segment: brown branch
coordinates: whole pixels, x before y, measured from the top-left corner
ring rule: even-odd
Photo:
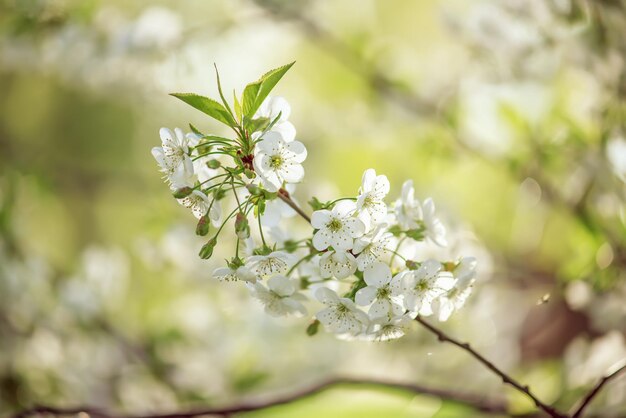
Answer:
[[[611,373],[601,378],[599,381],[588,393],[580,402],[579,406],[575,408],[574,412],[572,414],[572,418],[577,418],[581,417],[586,407],[590,404],[593,399],[609,381],[617,377],[622,373],[626,371],[626,361],[623,365]]]
[[[58,408],[47,406],[37,406],[14,414],[11,418],[25,418],[45,414],[59,416],[75,415],[84,413],[96,418],[193,418],[203,416],[216,416],[227,417],[234,414],[265,409],[293,402],[319,393],[333,386],[342,385],[371,386],[382,387],[402,390],[413,393],[431,396],[470,406],[479,411],[492,414],[501,414],[506,413],[506,404],[502,401],[487,400],[473,395],[450,392],[446,390],[434,389],[418,385],[383,380],[346,378],[328,380],[305,389],[268,401],[252,402],[239,404],[228,407],[199,409],[162,414],[128,415],[114,414],[95,407],[87,406],[71,408]]]
[[[278,193],[277,194],[278,197],[282,200],[301,216],[303,218],[309,223],[311,223],[311,220],[309,216],[293,201],[289,195],[289,193],[284,189],[280,189]]]
[[[461,342],[449,336],[445,333],[427,322],[418,315],[415,320],[438,337],[439,341],[444,342],[448,342],[462,349],[472,356],[501,378],[504,384],[508,384],[524,394],[532,400],[538,408],[542,410],[550,416],[560,418],[565,418],[568,416],[563,414],[551,406],[541,401],[533,394],[528,386],[520,384],[516,380],[500,369],[476,351],[467,343]]]

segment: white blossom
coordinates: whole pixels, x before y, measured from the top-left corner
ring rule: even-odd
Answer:
[[[409,315],[405,314],[406,315],[392,316],[385,316],[373,319],[368,327],[367,334],[368,339],[371,339],[375,341],[387,341],[400,338],[406,334],[413,320]]]
[[[472,293],[477,263],[475,257],[464,257],[459,262],[452,272],[455,279],[454,286],[448,291],[435,300],[434,307],[438,314],[439,321],[447,321],[453,312],[463,307],[468,297]]]
[[[407,180],[402,184],[401,196],[394,204],[394,212],[396,220],[402,229],[406,230],[418,228],[417,220],[421,218],[421,206],[418,200],[414,196],[413,180]]]
[[[270,131],[279,132],[285,142],[292,142],[295,138],[296,134],[296,130],[293,124],[288,121],[292,109],[286,99],[280,96],[268,96],[263,102],[257,111],[254,118],[266,117],[271,121],[274,121],[280,114],[280,117],[272,127]]]
[[[336,204],[332,210],[320,210],[316,211],[312,214],[311,221],[312,226],[318,230],[313,237],[313,245],[318,251],[322,251],[331,246],[336,250],[349,250],[353,248],[354,238],[362,236],[365,230],[365,226],[362,221],[356,218],[352,217],[354,210],[354,202],[342,201]]]
[[[265,210],[261,217],[262,225],[271,228],[277,227],[283,219],[294,217],[297,213],[281,199],[266,200]],[[295,191],[295,184],[287,184],[285,188],[291,197]],[[292,199],[298,206],[298,201],[292,197]]]
[[[320,266],[321,255],[317,254],[307,262],[303,262],[298,267],[299,277],[307,283],[307,289],[313,294],[319,287],[327,287],[334,291],[338,291],[341,283],[337,280],[327,280],[330,278],[322,274]]]
[[[161,128],[159,132],[162,143],[162,147],[156,147],[152,148],[152,154],[160,167],[160,171],[164,173],[167,181],[173,189],[192,186],[195,180],[193,163],[189,155],[189,148],[188,141],[181,129],[177,128],[173,132],[169,129],[165,128]]]
[[[435,208],[433,200],[431,198],[427,198],[424,202],[422,206],[423,221],[426,235],[435,243],[440,246],[447,246],[447,241],[445,237],[446,231],[444,226],[440,220],[435,216]]]
[[[225,281],[229,282],[234,281],[256,282],[257,276],[247,267],[244,265],[234,269],[227,267],[223,267],[215,269],[213,273],[213,277],[221,281]]]
[[[393,280],[390,268],[384,263],[377,262],[373,264],[364,271],[364,280],[367,286],[357,291],[355,298],[357,304],[363,306],[371,305],[368,313],[371,318],[386,317],[391,314],[396,315],[401,315],[405,311],[402,305],[402,288],[401,277],[396,276]]]
[[[353,253],[358,254],[356,258],[358,269],[363,272],[369,266],[385,257],[389,252],[388,246],[392,238],[392,234],[386,231],[386,224],[381,224],[375,229],[366,234],[361,237],[355,239],[353,247]]]
[[[211,210],[209,216],[212,220],[219,219],[221,212],[217,203],[212,205],[206,194],[198,190],[193,190],[186,198],[177,199],[180,204],[185,207],[190,208],[195,217],[199,219],[200,218],[209,212],[209,207]]]
[[[286,316],[290,315],[303,316],[308,312],[301,301],[306,301],[306,297],[297,291],[296,282],[282,275],[278,275],[270,278],[267,283],[267,287],[259,282],[250,285],[251,293],[264,304],[266,313],[272,316]]]
[[[450,290],[451,290],[455,283],[454,277],[450,274],[446,272],[441,272],[442,267],[441,263],[435,260],[430,259],[423,262],[417,270],[410,270],[404,271],[398,274],[403,281],[403,290],[405,307],[414,314],[419,314],[425,316],[432,315],[432,303],[438,298]]]
[[[260,141],[255,145],[254,168],[261,178],[263,186],[270,192],[276,192],[281,188],[284,182],[291,183],[298,183],[304,178],[304,169],[301,164],[306,159],[307,151],[304,145],[298,141],[286,142],[282,137],[280,133],[270,131],[264,135]]]
[[[357,209],[359,218],[362,220],[368,229],[372,228],[375,225],[384,221],[387,215],[387,207],[383,200],[389,192],[390,186],[389,182],[386,176],[382,175],[377,176],[374,169],[369,169],[364,172],[362,179],[362,183],[357,200]]]
[[[293,264],[293,256],[287,252],[281,251],[275,251],[267,255],[254,255],[247,258],[246,264],[258,277],[263,278],[275,275],[285,274]]]
[[[318,300],[328,307],[318,312],[315,316],[324,326],[328,330],[337,334],[344,334],[357,335],[363,332],[369,321],[367,315],[356,306],[353,301],[347,298],[341,298],[333,291],[327,288],[319,288],[315,293]]]
[[[357,263],[355,257],[347,251],[337,250],[339,251],[328,251],[321,256],[319,262],[321,276],[325,278],[330,277],[334,277],[338,279],[343,279],[350,276],[356,271]]]
[[[426,198],[422,205],[414,196],[414,190],[412,180],[407,180],[402,187],[401,198],[394,203],[394,214],[399,226],[404,230],[410,230],[414,229],[423,230],[425,236],[429,238],[438,245],[443,246],[447,245],[445,237],[446,230],[444,226],[435,214],[435,207],[432,198]]]

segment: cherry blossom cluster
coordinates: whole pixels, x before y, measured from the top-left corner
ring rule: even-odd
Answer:
[[[369,169],[363,173],[361,185],[355,195],[324,202],[314,197],[308,202],[313,211],[310,218],[292,196],[296,185],[304,179],[303,163],[308,155],[305,145],[296,140],[296,129],[289,119],[291,109],[285,98],[268,95],[289,68],[291,64],[269,72],[245,88],[241,100],[235,96],[233,107],[224,99],[218,75],[218,86],[222,103],[194,94],[177,94],[173,95],[231,128],[235,134],[233,138],[204,134],[190,124],[190,131],[160,129],[162,146],[153,148],[152,152],[175,198],[198,219],[196,234],[210,237],[198,254],[206,260],[211,257],[226,226],[233,232],[234,255],[212,274],[217,281],[243,283],[271,316],[307,316],[311,308],[315,316],[306,331],[312,336],[320,326],[342,338],[388,340],[402,337],[416,316],[434,316],[443,322],[463,306],[475,282],[476,260],[469,256],[452,261],[416,260],[404,257],[423,242],[427,245],[446,246],[446,229],[436,214],[433,199],[417,200],[412,180],[404,183],[399,197],[390,204],[384,202],[391,188],[387,177]],[[298,213],[307,223],[306,234],[300,237],[284,224]]]

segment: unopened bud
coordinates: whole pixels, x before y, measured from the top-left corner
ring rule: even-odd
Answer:
[[[213,160],[210,160],[206,163],[209,168],[212,169],[216,169],[220,167],[221,165],[220,161],[215,159],[211,159]]]
[[[173,196],[178,199],[180,199],[184,198],[188,196],[193,192],[193,188],[189,187],[184,187],[178,189],[174,191]]]
[[[312,322],[309,325],[306,330],[306,334],[309,336],[314,336],[318,331],[320,323],[320,321],[316,319]]]
[[[206,236],[209,231],[210,222],[209,221],[208,215],[203,215],[199,220],[196,227],[196,234],[200,236]]]
[[[257,196],[262,194],[262,189],[256,185],[252,184],[248,184],[246,187],[252,196],[253,195]]]
[[[248,221],[244,213],[240,212],[236,215],[235,224],[235,231],[237,235],[240,239],[247,239],[250,235],[250,229]]]
[[[245,169],[244,171],[244,175],[248,178],[250,179],[254,179],[256,176],[255,172],[249,169]]]
[[[406,267],[410,270],[416,270],[420,267],[420,263],[417,262],[412,260],[406,260],[406,264],[405,262]]]
[[[208,259],[212,256],[213,252],[214,249],[218,241],[214,238],[212,238],[202,247],[199,253],[200,258],[204,259]]]
[[[284,247],[287,252],[291,253],[295,252],[298,248],[298,243],[295,241],[290,240],[286,240],[284,243]]]

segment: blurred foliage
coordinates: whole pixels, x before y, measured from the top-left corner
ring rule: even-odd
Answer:
[[[88,403],[136,413],[226,402],[296,386],[337,374],[381,376],[447,388],[502,393],[501,383],[452,348],[443,347],[418,331],[396,344],[346,343],[324,335],[306,337],[306,323],[269,319],[243,289],[215,285],[209,278],[215,264],[198,261],[193,219],[168,196],[148,150],[158,142],[158,128],[191,122],[206,132],[217,126],[165,94],[176,90],[215,95],[211,63],[219,64],[223,85],[238,88],[265,70],[296,59],[297,63],[277,90],[290,101],[299,139],[308,146],[307,177],[296,196],[329,199],[337,193],[355,193],[361,172],[369,166],[389,176],[395,196],[403,179],[413,178],[420,197],[433,196],[450,223],[466,231],[453,239],[450,255],[475,252],[482,272],[474,301],[447,326],[507,369],[514,370],[544,397],[566,406],[617,359],[626,357],[626,186],[626,70],[626,13],[623,1],[406,1],[314,0],[286,2],[260,0],[167,2],[76,0],[0,0],[0,414],[34,403],[71,404]],[[433,399],[378,392],[335,389],[309,399],[248,416],[471,416],[470,410]],[[621,378],[594,406],[609,417],[626,411],[625,382]],[[511,410],[526,412],[533,407],[512,396]],[[545,293],[552,295],[547,303],[537,303]]]

